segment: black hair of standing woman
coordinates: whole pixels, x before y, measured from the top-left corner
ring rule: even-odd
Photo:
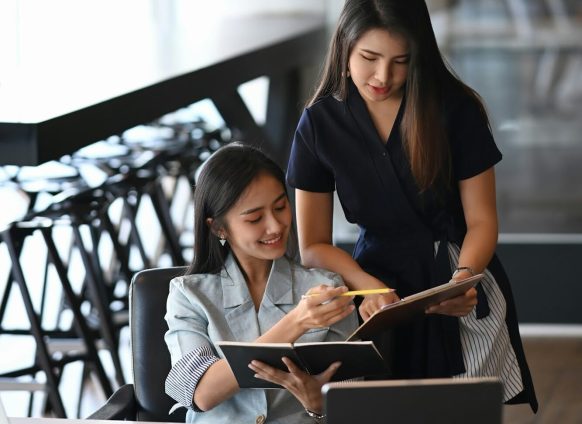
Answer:
[[[185,274],[194,274],[217,273],[222,269],[229,250],[228,244],[221,245],[218,237],[207,223],[208,217],[213,219],[213,228],[227,227],[224,217],[256,177],[265,174],[270,175],[280,182],[287,196],[284,172],[274,161],[258,148],[250,145],[237,142],[233,142],[219,149],[205,162],[197,180],[194,193],[194,260]],[[295,232],[292,226],[290,233],[288,253],[290,257],[294,257],[295,245]]]
[[[461,90],[467,93],[478,105],[486,122],[488,123],[487,113],[478,94],[459,79],[443,58],[437,44],[427,7],[424,0],[346,0],[328,51],[320,82],[315,93],[307,105],[310,106],[321,98],[330,95],[345,102],[348,92],[349,58],[352,50],[358,39],[367,31],[373,29],[384,29],[391,33],[400,35],[407,39],[410,51],[409,67],[405,90],[406,104],[401,125],[401,132],[405,151],[409,160],[413,175],[420,190],[424,191],[432,186],[443,187],[450,187],[451,169],[451,159],[445,130],[443,105],[446,92],[450,90]]]

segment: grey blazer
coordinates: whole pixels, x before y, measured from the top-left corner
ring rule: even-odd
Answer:
[[[166,319],[169,329],[164,337],[171,355],[173,367],[185,354],[202,347],[209,347],[217,356],[222,357],[221,353],[214,347],[214,342],[223,340],[238,341],[253,341],[269,329],[295,307],[302,295],[312,287],[321,284],[335,286],[344,285],[340,275],[318,269],[307,269],[283,257],[273,262],[264,296],[257,313],[244,278],[232,255],[227,258],[224,270],[219,274],[202,274],[179,277],[171,280]],[[186,420],[193,423],[254,423],[259,422],[282,423],[312,423],[299,402],[286,390],[241,389],[237,394],[209,411],[199,413],[189,408]],[[323,341],[344,341],[357,327],[357,318],[355,310],[350,316],[330,327],[309,330],[296,342]]]

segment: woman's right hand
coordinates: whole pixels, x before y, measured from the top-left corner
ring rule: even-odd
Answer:
[[[301,403],[304,408],[319,413],[323,411],[321,387],[330,380],[341,365],[341,362],[334,362],[324,371],[317,375],[313,375],[307,374],[287,357],[280,358],[288,368],[288,372],[282,371],[259,361],[253,360],[248,366],[256,373],[255,377],[280,385],[289,391]]]
[[[296,322],[304,332],[314,328],[327,327],[341,320],[349,315],[355,308],[351,296],[339,296],[349,290],[346,286],[337,287],[333,287],[325,285],[320,285],[310,289],[303,297],[296,307],[292,312]]]
[[[361,304],[359,308],[359,312],[361,316],[364,321],[368,320],[375,312],[384,306],[395,302],[400,300],[394,291],[392,292],[383,294],[367,295]]]

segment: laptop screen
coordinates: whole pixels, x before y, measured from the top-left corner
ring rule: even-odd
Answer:
[[[369,424],[400,423],[412,423],[451,424],[457,423],[486,424],[500,424],[502,419],[502,386],[497,378],[472,378],[470,379],[442,379],[396,380],[327,383],[322,389],[324,397],[324,409],[328,424],[334,424],[358,422]]]

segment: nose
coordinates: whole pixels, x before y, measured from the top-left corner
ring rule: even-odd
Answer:
[[[281,232],[284,226],[284,225],[278,218],[275,214],[271,213],[267,215],[267,217],[266,222],[267,226],[266,230],[267,234],[275,234]]]
[[[388,63],[382,63],[384,64],[379,64],[377,68],[376,67],[375,77],[380,83],[385,84],[388,82],[391,76],[392,72],[391,65]]]

